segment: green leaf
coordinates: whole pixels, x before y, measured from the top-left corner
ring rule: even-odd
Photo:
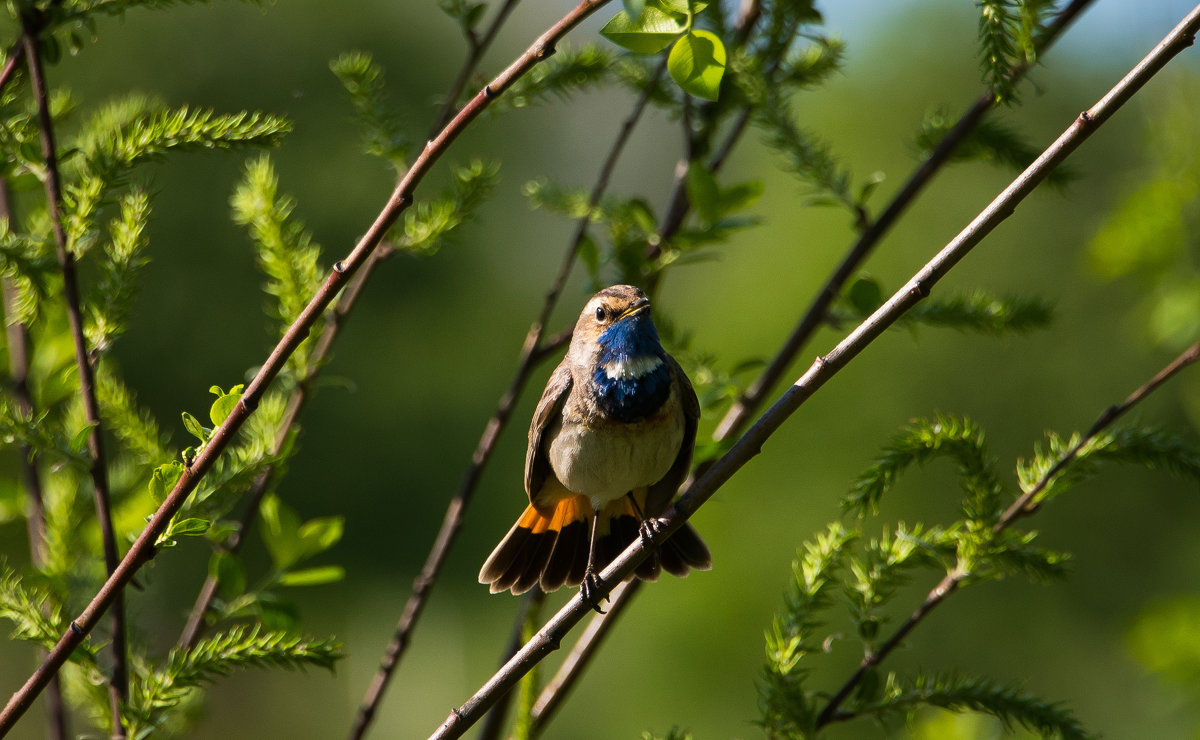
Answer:
[[[210,392],[217,396],[210,408],[210,418],[215,427],[219,427],[224,422],[240,400],[242,396],[244,385],[240,384],[231,388],[227,394],[217,385],[210,387]]]
[[[261,593],[254,604],[264,625],[270,629],[288,632],[295,630],[299,622],[299,613],[295,604],[281,599],[270,593]]]
[[[622,0],[623,7],[624,11],[628,18],[636,20],[641,16],[645,6],[645,0]]]
[[[217,552],[210,560],[208,574],[217,579],[218,592],[222,599],[229,601],[243,594],[246,588],[246,575],[237,557],[228,552]]]
[[[72,453],[79,454],[83,452],[86,448],[92,431],[95,427],[95,424],[85,424],[72,438],[69,444],[69,449]]]
[[[870,277],[863,276],[857,279],[849,288],[846,293],[846,298],[858,314],[865,315],[871,315],[883,302],[883,291],[878,281]]]
[[[194,416],[187,412],[182,412],[182,419],[186,430],[202,442],[207,442],[212,434],[212,429],[203,426]]]
[[[676,41],[668,58],[668,70],[675,82],[687,93],[703,99],[713,101],[717,100],[726,64],[726,51],[719,37],[710,32],[702,30],[693,30]]]
[[[730,213],[748,208],[758,201],[764,190],[764,183],[758,180],[737,183],[720,191],[719,209],[722,216]]]
[[[578,249],[578,256],[585,266],[590,277],[597,279],[600,265],[600,253],[599,246],[591,236],[585,234],[580,243]]]
[[[289,572],[283,575],[279,581],[280,585],[297,587],[321,585],[343,580],[346,572],[342,566],[330,565]]]
[[[652,0],[655,4],[668,11],[685,15],[698,13],[707,7],[708,3],[701,0]]]
[[[716,221],[721,215],[719,206],[720,194],[719,187],[712,173],[700,161],[692,160],[689,164],[686,180],[687,193],[691,204],[703,221],[710,224]]]
[[[208,530],[211,523],[209,520],[197,518],[187,518],[172,524],[169,529],[168,536],[199,536],[205,534]]]
[[[655,54],[667,47],[674,40],[687,29],[685,20],[652,5],[647,5],[635,21],[624,11],[619,12],[600,30],[601,34],[617,45],[637,54]]]
[[[344,531],[344,519],[340,517],[322,517],[305,522],[298,530],[298,535],[304,546],[305,557],[310,557],[329,549],[341,539]]]
[[[303,546],[299,535],[300,523],[299,518],[294,510],[282,503],[278,496],[274,494],[265,495],[260,504],[260,515],[263,525],[260,529],[264,541],[273,563],[277,569],[283,571],[303,558]]]

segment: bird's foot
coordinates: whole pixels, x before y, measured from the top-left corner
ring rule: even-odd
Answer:
[[[597,613],[604,614],[605,610],[600,607],[600,600],[608,601],[608,595],[600,595],[600,580],[595,571],[589,568],[585,574],[581,586],[580,595],[584,602],[591,606]]]
[[[656,518],[648,518],[642,520],[639,526],[639,532],[643,545],[648,547],[655,546],[654,539],[657,536],[664,530],[664,523],[662,519]]]

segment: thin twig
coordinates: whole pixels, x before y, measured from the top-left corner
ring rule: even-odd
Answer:
[[[312,387],[332,352],[332,347],[348,319],[351,311],[368,279],[380,262],[393,254],[395,250],[385,244],[373,252],[369,260],[350,282],[327,317],[320,336],[314,346],[306,375],[300,379],[290,396],[273,443],[271,457],[278,457],[297,425],[300,414],[308,400],[312,397]],[[224,544],[224,552],[235,554],[239,551],[251,526],[256,518],[260,502],[275,478],[277,465],[272,464],[260,473],[252,483],[246,506],[237,528]],[[215,574],[209,574],[204,581],[177,643],[178,647],[189,648],[194,647],[202,632],[206,615],[216,594],[219,583]]]
[[[416,188],[453,142],[492,101],[537,64],[552,55],[557,41],[609,0],[584,0],[543,33],[524,53],[480,91],[435,138],[427,143],[367,231],[345,259],[338,262],[324,283],[271,352],[224,423],[219,426],[157,510],[117,568],[52,649],[46,659],[11,698],[0,715],[0,737],[8,732],[105,612],[143,564],[153,558],[156,540],[256,407],[269,386],[337,294],[369,258],[401,213],[410,205]]]
[[[536,586],[523,597],[511,630],[509,639],[501,663],[507,662],[526,641],[527,626],[536,618],[545,603],[546,593]],[[507,714],[508,700],[512,695],[511,691],[504,699],[496,704],[485,718],[478,740],[499,740],[504,733],[504,727]]]
[[[998,535],[1019,519],[1037,510],[1031,503],[1077,456],[1080,451],[1120,417],[1182,369],[1200,359],[1200,343],[1196,343],[1186,350],[1152,378],[1133,392],[1121,403],[1105,409],[1087,432],[1068,450],[1024,493],[1007,509],[993,527],[993,536]],[[853,718],[853,714],[838,711],[841,705],[857,687],[867,673],[891,654],[927,615],[960,587],[970,574],[957,568],[948,572],[931,590],[920,605],[878,649],[866,655],[854,673],[829,700],[818,717],[817,727]]]
[[[13,396],[22,415],[27,418],[33,418],[34,407],[28,383],[31,351],[29,328],[15,318],[17,297],[15,286],[6,278],[0,287],[3,293],[3,305],[8,343],[7,350]],[[31,563],[38,568],[44,566],[46,559],[45,514],[44,501],[36,450],[26,442],[19,446],[24,487],[28,498],[27,528]],[[47,736],[53,740],[66,740],[68,733],[60,683],[57,675],[46,692]],[[0,218],[12,225],[15,221],[7,179],[0,178]]]
[[[448,505],[434,543],[418,576],[394,632],[360,706],[349,737],[353,740],[364,735],[400,659],[407,647],[426,600],[462,524],[465,509],[472,498],[501,433],[511,418],[512,412],[534,369],[561,340],[557,336],[543,344],[545,328],[564,288],[590,224],[591,215],[606,191],[616,164],[636,124],[647,107],[651,94],[648,87],[621,125],[617,138],[605,159],[589,197],[587,212],[578,220],[575,232],[537,318],[528,329],[521,351],[517,371],[478,441],[463,481]],[[665,59],[655,76],[655,82],[665,72]]]
[[[45,184],[48,211],[53,227],[57,256],[63,280],[67,314],[74,347],[85,420],[91,427],[88,439],[89,473],[93,486],[96,516],[100,530],[106,573],[110,577],[120,561],[113,527],[101,417],[95,389],[94,374],[85,337],[74,255],[69,251],[61,213],[62,192],[58,173],[57,156],[47,88],[42,66],[34,21],[22,15],[24,49],[31,86],[37,107],[43,153],[46,165]],[[127,654],[123,599],[118,596],[111,605],[111,633],[112,671],[109,684],[113,738],[125,738],[120,709],[128,697]]]
[[[613,591],[606,612],[594,614],[553,677],[547,682],[532,709],[533,724],[531,737],[535,738],[542,735],[554,714],[588,666],[616,622],[620,613],[632,602],[643,582],[635,579],[618,585]]]
[[[602,573],[598,591],[601,597],[630,574],[658,543],[667,538],[753,457],[795,411],[909,310],[930,293],[933,287],[1008,216],[1053,171],[1180,51],[1190,45],[1200,22],[1200,6],[1196,7],[1152,52],[1090,109],[1080,114],[1070,126],[966,227],[875,312],[807,370],[708,470],[693,483],[661,519],[659,533],[650,538],[634,540]],[[563,638],[592,608],[580,597],[572,598],[502,669],[492,676],[471,698],[453,711],[431,737],[440,739],[460,737],[495,701],[546,655],[558,648]]]
[[[830,307],[850,278],[871,253],[882,238],[907,210],[933,178],[950,160],[957,147],[979,124],[996,103],[996,94],[990,89],[983,92],[917,168],[877,218],[867,224],[835,270],[828,277],[787,339],[763,372],[732,405],[714,431],[714,440],[723,440],[737,433],[757,410],[825,320]],[[1040,39],[1039,56],[1046,51],[1068,26],[1093,0],[1073,0],[1047,27]],[[1014,85],[1026,74],[1029,65],[1021,65],[1013,70],[1011,81]],[[748,116],[738,123],[744,124]]]
[[[519,0],[505,0],[504,4],[498,9],[489,26],[482,36],[475,34],[473,30],[467,28],[464,34],[468,44],[468,56],[447,94],[442,107],[434,122],[430,135],[434,134],[450,120],[453,116],[458,99],[470,78],[474,73],[480,61]]]

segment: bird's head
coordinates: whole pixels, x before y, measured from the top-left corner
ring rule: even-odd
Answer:
[[[650,314],[650,301],[640,289],[627,285],[616,285],[604,289],[594,295],[585,306],[577,322],[572,339],[570,352],[576,361],[597,366],[612,378],[637,377],[661,365],[662,347]]]

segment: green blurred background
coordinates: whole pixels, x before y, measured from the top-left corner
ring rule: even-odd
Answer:
[[[782,599],[796,547],[838,514],[838,499],[896,429],[910,418],[941,412],[969,415],[981,424],[1005,472],[1049,430],[1079,431],[1173,356],[1147,336],[1147,284],[1103,279],[1089,266],[1088,245],[1109,212],[1147,172],[1147,130],[1171,101],[1200,111],[1191,50],[1071,158],[1076,180],[1065,190],[1042,189],[938,287],[1040,295],[1057,307],[1050,330],[999,339],[934,329],[889,332],[809,402],[693,520],[713,549],[715,570],[646,588],[546,735],[551,738],[626,738],[679,725],[704,738],[758,738],[755,683],[762,660],[762,634]],[[347,566],[345,582],[296,593],[308,633],[342,637],[348,654],[335,674],[239,674],[214,686],[190,737],[335,737],[344,735],[486,420],[511,378],[521,340],[557,267],[574,224],[526,206],[521,186],[537,175],[588,188],[631,100],[621,92],[600,92],[480,121],[455,146],[421,194],[430,196],[445,179],[446,163],[481,157],[503,164],[497,194],[452,245],[431,259],[394,258],[379,269],[338,344],[325,387],[303,415],[302,451],[277,491],[304,516],[345,515],[347,535],[327,560]],[[359,153],[359,133],[328,61],[345,50],[367,50],[387,69],[391,97],[416,133],[425,132],[465,50],[455,25],[430,2],[292,0],[261,6],[221,3],[103,21],[94,43],[49,71],[51,83],[68,85],[87,107],[133,89],[216,110],[259,109],[288,115],[296,129],[271,157],[330,262],[344,255],[381,207],[393,184],[388,169]],[[1073,706],[1087,727],[1111,737],[1196,737],[1197,702],[1138,663],[1128,636],[1142,610],[1200,588],[1200,504],[1196,487],[1154,472],[1112,469],[1035,517],[1046,544],[1075,554],[1071,579],[1047,588],[1014,580],[967,589],[934,613],[890,666],[987,673]],[[233,385],[263,359],[273,340],[248,237],[230,222],[228,201],[247,153],[179,156],[148,170],[155,198],[151,256],[132,327],[115,352],[129,384],[182,445],[181,411],[204,414],[210,384]],[[956,116],[981,90],[974,46],[976,9],[967,1],[861,2],[822,3],[827,29],[849,43],[846,71],[800,99],[799,122],[829,140],[861,180],[876,170],[888,175],[872,203],[880,207],[916,165],[912,135],[926,110],[940,105]],[[752,134],[730,165],[729,179],[763,179],[767,190],[753,212],[765,222],[719,248],[719,259],[677,269],[666,280],[656,307],[725,368],[772,354],[854,236],[844,212],[799,206],[805,194]],[[498,447],[412,645],[383,705],[372,737],[424,737],[494,671],[519,601],[475,584],[478,565],[520,510],[525,425],[549,366],[540,369]],[[1001,116],[1042,147],[1100,96],[1187,12],[1182,0],[1100,0],[1023,87],[1026,104]],[[1008,173],[970,164],[943,173],[867,267],[888,288],[899,286],[1009,181]],[[208,552],[197,542],[159,557],[128,607],[140,626],[170,644],[203,577]],[[638,130],[613,186],[663,204],[679,146],[674,124],[659,116]],[[952,514],[958,492],[947,469],[912,473],[884,509],[884,519],[937,522]],[[1200,378],[1193,370],[1141,407],[1136,417],[1198,439]],[[522,2],[482,68],[493,74],[570,5],[566,2]],[[11,692],[34,665],[26,646],[0,644],[0,692]],[[857,659],[849,639],[818,670],[814,683],[835,690]],[[554,323],[565,327],[587,295],[585,279],[575,274]],[[22,523],[0,526],[1,549],[15,559],[26,545]],[[793,378],[842,335],[827,328],[793,370]],[[881,737],[889,730],[862,724],[835,728],[830,737]],[[570,35],[571,43],[594,41],[607,10]],[[932,582],[914,582],[897,615],[915,606]],[[42,737],[36,708],[14,736]],[[265,560],[255,537],[248,557]],[[928,737],[953,737],[949,723]]]

